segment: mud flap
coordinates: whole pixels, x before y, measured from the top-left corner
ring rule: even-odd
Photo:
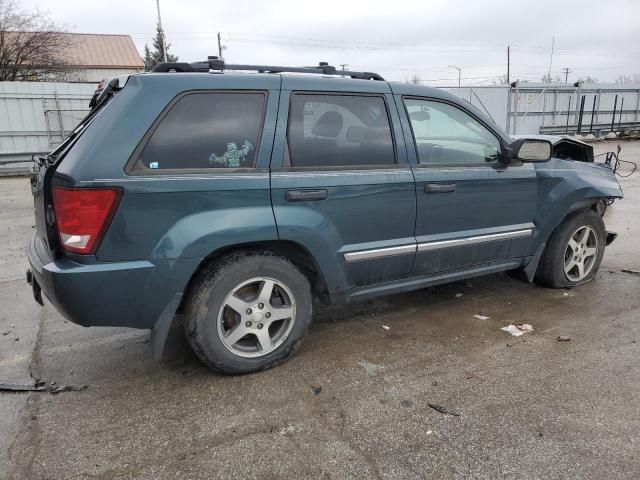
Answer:
[[[36,302],[42,306],[44,306],[42,295],[42,290],[40,286],[36,280],[30,268],[26,273],[26,277],[27,283],[31,285],[33,297]]]
[[[181,301],[182,293],[176,293],[172,298],[163,311],[158,319],[151,332],[151,340],[154,359],[161,360],[168,333],[175,317],[175,313]]]
[[[617,238],[618,234],[614,232],[606,231],[605,240],[605,245],[608,246]]]
[[[533,282],[538,265],[545,248],[546,243],[541,243],[538,247],[535,253],[529,262],[523,270],[526,276],[527,282],[532,283]]]

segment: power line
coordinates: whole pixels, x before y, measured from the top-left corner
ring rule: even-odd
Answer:
[[[471,44],[465,43],[440,45],[427,45],[416,43],[363,41],[324,39],[234,32],[224,32],[231,40],[252,43],[258,43],[299,46],[316,46],[329,48],[354,49],[409,49],[441,51],[445,49],[449,51],[469,52],[480,51],[502,51],[503,46],[492,44],[479,45],[475,43]],[[554,44],[553,55],[566,55],[580,53],[591,55],[622,56],[635,56],[637,53],[623,53],[618,50],[557,48]],[[188,32],[171,32],[171,38],[186,40],[205,37],[215,38],[219,32],[211,31],[196,32],[190,31]],[[548,55],[548,47],[510,44],[511,50],[521,53],[529,53],[535,55]],[[153,36],[154,32],[138,32],[129,34],[135,37],[142,37]]]

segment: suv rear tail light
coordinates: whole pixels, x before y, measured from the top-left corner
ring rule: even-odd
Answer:
[[[78,189],[58,187],[53,187],[53,203],[57,227],[62,246],[65,251],[82,254],[92,254],[98,246],[116,211],[122,194],[121,190],[116,188],[84,189]]]

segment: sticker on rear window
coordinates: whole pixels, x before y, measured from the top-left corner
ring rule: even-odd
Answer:
[[[221,157],[213,153],[209,157],[209,164],[212,166],[216,164],[223,167],[232,168],[237,168],[241,166],[241,164],[247,160],[247,156],[254,148],[253,144],[246,139],[243,143],[241,148],[238,148],[237,144],[233,142],[228,143],[226,151]]]
[[[149,168],[154,169],[160,168],[159,167],[159,163],[157,162],[150,162],[149,167]]]

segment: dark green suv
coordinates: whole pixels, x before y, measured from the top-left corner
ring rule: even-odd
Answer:
[[[37,226],[28,248],[29,280],[40,303],[42,291],[63,315],[79,325],[125,326],[152,330],[155,355],[160,355],[173,318],[182,317],[188,339],[198,356],[213,369],[236,374],[267,368],[291,356],[311,323],[313,297],[329,302],[346,302],[508,270],[521,270],[524,277],[552,287],[574,286],[594,278],[610,235],[595,209],[599,202],[623,196],[612,170],[603,164],[551,158],[552,145],[544,139],[511,139],[472,105],[442,90],[386,81],[374,73],[338,71],[327,65],[309,68],[230,65],[211,57],[206,63],[158,65],[155,72],[115,78],[101,92],[91,113],[55,152],[42,159],[32,177]]]

